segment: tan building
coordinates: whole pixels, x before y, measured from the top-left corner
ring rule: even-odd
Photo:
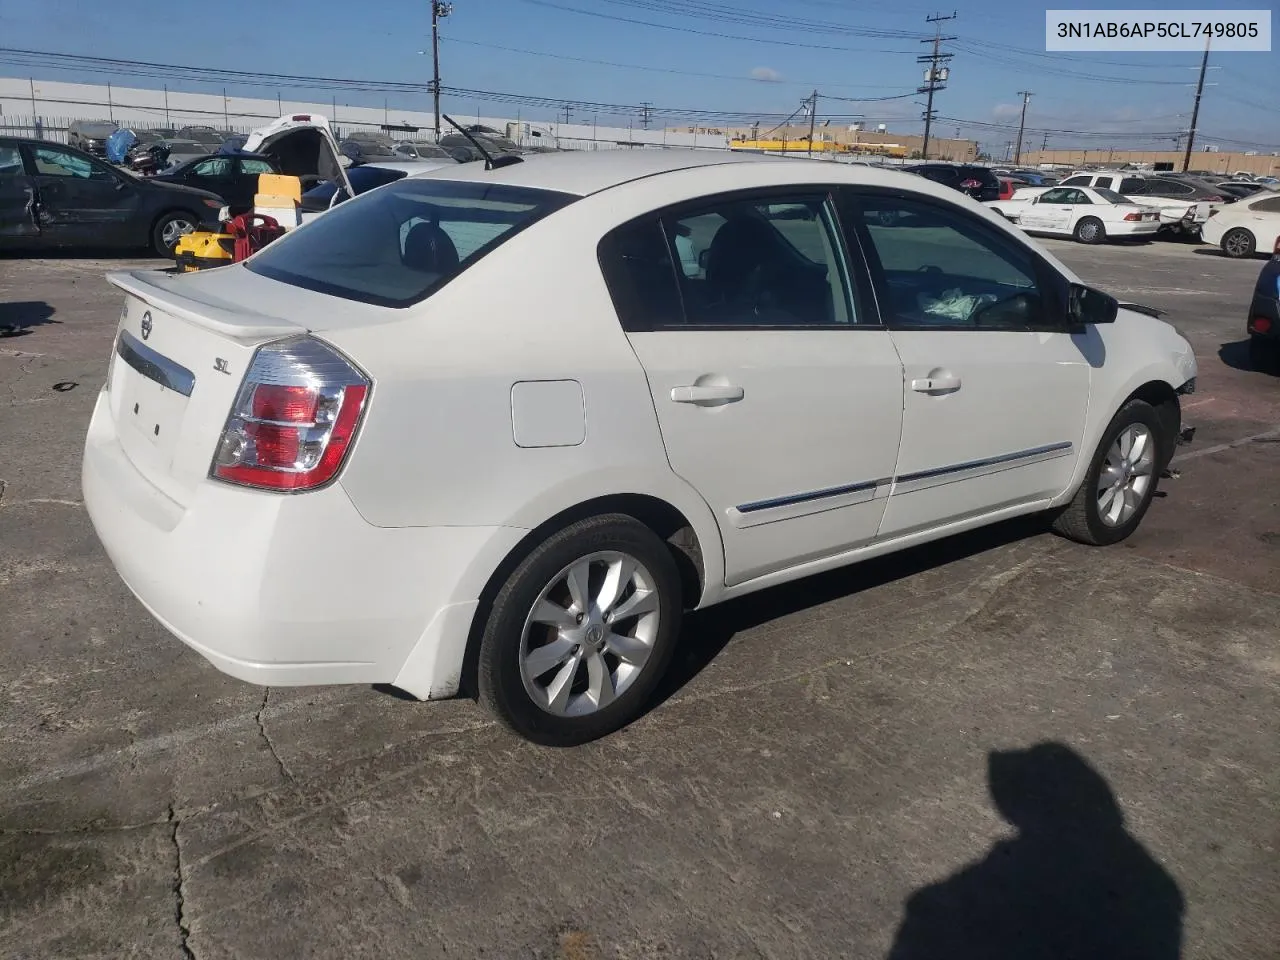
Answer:
[[[828,127],[818,126],[814,131],[815,150],[819,143],[841,144],[856,152],[859,145],[869,145],[868,153],[895,155],[919,160],[923,142],[922,135],[862,130],[849,130],[846,126]],[[725,136],[731,140],[753,140],[788,141],[788,150],[797,141],[807,141],[809,130],[807,123],[770,129],[762,125],[756,128],[748,127],[696,128],[699,135]],[[930,137],[929,159],[968,162],[976,160],[979,149],[976,141]],[[670,127],[671,132],[693,133],[694,127]]]
[[[1095,165],[1119,166],[1126,164],[1142,165],[1171,164],[1174,171],[1182,171],[1184,153],[1179,151],[1125,151],[1110,149],[1023,151],[1021,165],[1025,167],[1046,164],[1059,164],[1072,167]],[[1221,152],[1197,152],[1191,154],[1189,169],[1228,175],[1243,171],[1256,175],[1280,176],[1280,156]]]

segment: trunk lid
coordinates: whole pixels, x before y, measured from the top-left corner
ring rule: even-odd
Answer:
[[[284,174],[306,178],[316,178],[332,181],[345,189],[348,197],[356,195],[346,173],[346,166],[327,119],[317,114],[292,114],[283,116],[251,133],[243,146],[244,152],[261,154],[271,159]],[[311,185],[304,179],[304,191]]]
[[[267,341],[307,333],[305,327],[277,317],[258,313],[222,299],[196,284],[183,283],[181,277],[141,271],[110,274],[107,279],[126,294],[107,380],[109,406],[122,449],[138,471],[173,501],[187,506],[198,484],[207,477],[217,444],[237,392],[257,346]]]

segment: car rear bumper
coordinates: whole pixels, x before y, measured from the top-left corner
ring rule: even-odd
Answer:
[[[212,481],[201,484],[185,507],[168,498],[135,469],[117,439],[105,393],[100,395],[87,435],[82,471],[83,499],[100,541],[125,584],[164,627],[226,674],[264,686],[393,682],[422,698],[456,694],[467,636],[485,578],[525,531],[504,527],[389,528],[372,526],[361,517],[340,485],[294,496],[253,491]]]
[[[1157,233],[1161,225],[1158,219],[1139,221],[1115,221],[1107,224],[1106,228],[1109,235],[1115,237],[1152,236]]]

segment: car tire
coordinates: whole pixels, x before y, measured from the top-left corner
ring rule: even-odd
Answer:
[[[1251,257],[1256,251],[1256,239],[1249,230],[1242,228],[1233,228],[1223,235],[1220,244],[1223,253],[1228,257],[1236,259]]]
[[[1250,337],[1249,344],[1249,360],[1251,369],[1259,372],[1272,373],[1280,373],[1280,341],[1267,337],[1260,337],[1255,335]]]
[[[181,235],[198,229],[199,217],[187,211],[171,211],[160,218],[153,228],[151,238],[153,250],[161,257],[173,258],[173,247]]]
[[[1078,242],[1091,245],[1103,243],[1107,238],[1106,230],[1102,221],[1095,217],[1084,217],[1077,223],[1073,233],[1074,239]]]
[[[627,724],[641,712],[670,661],[682,613],[681,579],[670,547],[642,523],[624,514],[609,514],[578,521],[545,539],[516,567],[494,598],[481,638],[477,666],[478,698],[511,730],[532,742],[553,746],[574,746],[602,737]]]
[[[1114,544],[1125,539],[1138,527],[1156,492],[1160,475],[1170,459],[1173,442],[1154,407],[1144,401],[1135,399],[1128,402],[1118,411],[1104,432],[1081,485],[1072,500],[1054,519],[1053,527],[1060,535],[1080,543],[1097,546]],[[1143,444],[1135,460],[1132,453],[1133,444],[1141,436]]]

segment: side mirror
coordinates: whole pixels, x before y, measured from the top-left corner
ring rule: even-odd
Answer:
[[[1119,307],[1119,303],[1114,297],[1084,285],[1073,283],[1069,289],[1068,319],[1072,326],[1112,323],[1116,320]]]

